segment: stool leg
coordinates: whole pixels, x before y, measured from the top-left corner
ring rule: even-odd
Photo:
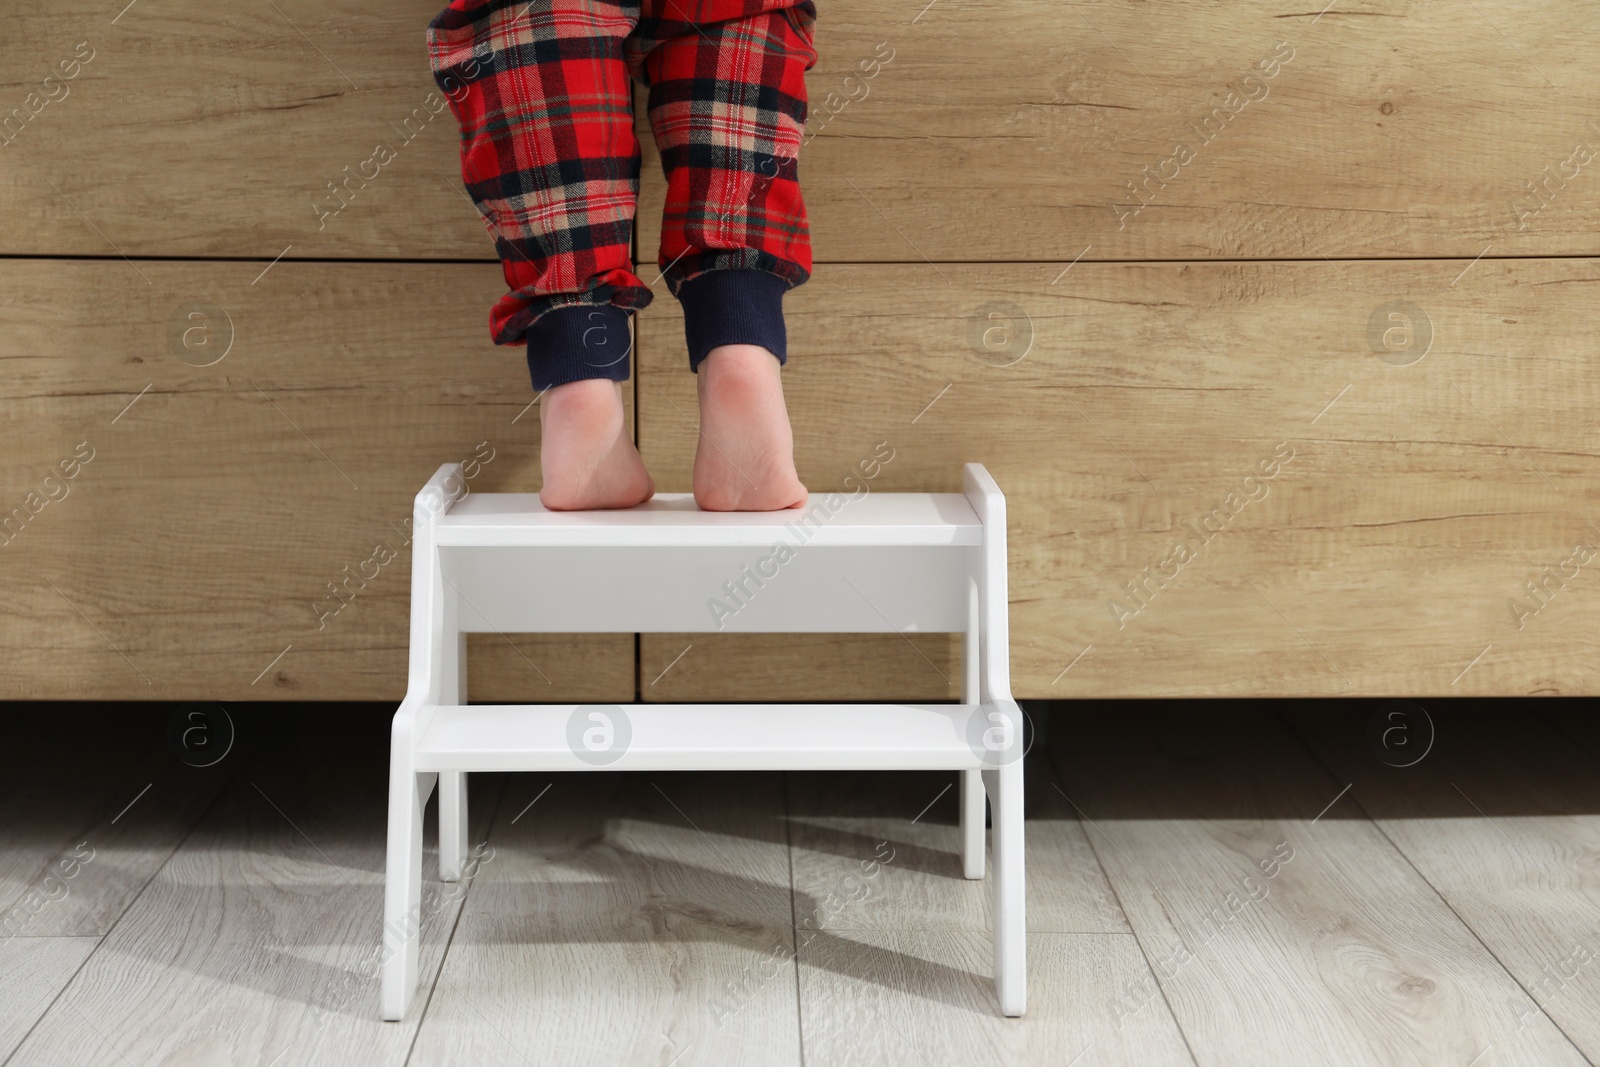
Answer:
[[[994,769],[981,771],[993,805],[994,897],[994,931],[996,991],[1002,1014],[1009,1017],[1021,1016],[1025,1009],[1025,918],[1023,845],[1022,762],[1019,758]]]
[[[467,772],[441,772],[439,779],[439,866],[441,879],[446,882],[457,882],[465,863],[468,846]],[[467,633],[457,632],[460,605],[457,596],[445,598],[441,666],[441,703],[467,705]]]
[[[441,880],[447,882],[459,881],[468,849],[468,771],[439,772],[439,859]]]
[[[960,817],[961,851],[964,876],[969,879],[982,879],[985,874],[985,853],[986,793],[981,770],[965,770],[960,772]]]
[[[422,914],[422,884],[421,875],[424,807],[437,777],[434,773],[418,774],[412,768],[409,752],[396,751],[392,756],[388,824],[382,969],[381,1018],[390,1021],[402,1020],[418,983],[420,930]]]
[[[960,771],[959,815],[963,872],[966,879],[982,879],[985,874],[985,836],[986,795],[981,770]],[[980,602],[975,582],[968,581],[968,623],[963,642],[963,703],[976,704],[980,702],[980,658],[979,643],[980,621],[979,612]]]

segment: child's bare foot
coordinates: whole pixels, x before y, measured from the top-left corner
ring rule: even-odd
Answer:
[[[539,495],[542,503],[551,510],[576,510],[626,508],[646,501],[654,494],[654,484],[626,430],[620,383],[607,379],[584,379],[549,388],[540,400],[542,486]]]
[[[780,383],[780,365],[773,354],[760,346],[742,344],[715,347],[701,363],[696,376],[700,410],[700,434],[693,471],[694,498],[701,509],[712,511],[770,511],[803,507],[808,493],[797,477],[793,456],[793,438]]]

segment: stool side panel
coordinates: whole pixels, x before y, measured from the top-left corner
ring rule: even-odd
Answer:
[[[1010,700],[1007,559],[1007,521],[1004,495],[982,464],[969,463],[964,466],[963,478],[967,497],[984,526],[984,541],[972,577],[977,587],[979,639],[979,696],[983,701]]]

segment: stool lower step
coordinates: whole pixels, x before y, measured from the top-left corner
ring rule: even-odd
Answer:
[[[1006,700],[980,704],[839,704],[423,705],[418,716],[425,724],[414,746],[418,771],[683,770],[972,770],[999,765],[1021,749],[1010,743],[1023,720],[1015,702]]]

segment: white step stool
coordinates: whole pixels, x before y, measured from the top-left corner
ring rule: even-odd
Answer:
[[[769,513],[700,512],[690,494],[668,493],[627,511],[551,512],[532,494],[468,494],[460,464],[445,464],[417,496],[414,508],[409,689],[393,720],[381,1009],[384,1020],[402,1019],[418,983],[423,811],[436,781],[440,789],[440,867],[444,881],[458,881],[467,851],[467,771],[935,769],[959,771],[962,856],[966,878],[984,877],[985,793],[993,805],[995,983],[1000,1010],[1007,1017],[1024,1013],[1023,719],[1009,687],[1005,505],[1000,489],[981,464],[964,466],[964,493],[812,494],[806,509]],[[964,694],[962,704],[467,705],[466,633],[705,632],[963,632]]]

